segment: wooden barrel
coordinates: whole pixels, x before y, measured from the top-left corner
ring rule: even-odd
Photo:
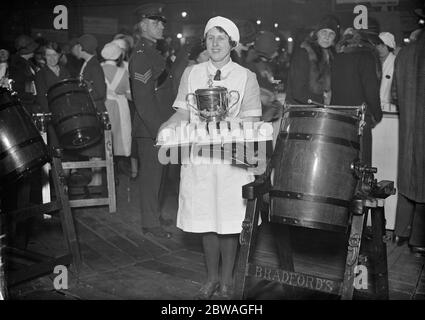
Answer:
[[[77,79],[66,79],[50,87],[47,94],[49,108],[52,114],[52,121],[61,146],[65,149],[74,150],[88,147],[97,143],[102,137],[102,126],[93,103],[91,99],[86,85]]]
[[[11,95],[9,91],[4,88],[0,88],[0,188],[4,188],[10,183],[15,181],[29,174],[44,165],[49,159],[47,148],[29,113],[25,110],[18,100]]]
[[[305,107],[292,107],[285,112],[284,117],[273,157],[274,168],[273,187],[270,193],[271,201],[271,208],[270,219],[274,222],[326,230],[341,231],[347,227],[349,217],[348,208],[353,197],[358,180],[350,166],[359,159],[360,153],[359,119],[355,112],[347,112],[325,108]]]

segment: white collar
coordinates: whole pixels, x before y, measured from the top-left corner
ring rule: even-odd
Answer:
[[[117,66],[115,61],[111,60],[107,60],[103,62],[103,64]]]

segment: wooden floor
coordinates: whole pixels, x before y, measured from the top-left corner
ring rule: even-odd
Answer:
[[[160,240],[146,236],[141,233],[137,183],[122,175],[117,190],[117,213],[110,214],[106,207],[96,207],[73,210],[83,261],[83,267],[78,277],[70,273],[68,290],[55,291],[53,285],[53,274],[20,284],[9,290],[10,298],[15,299],[168,299],[172,300],[191,299],[206,278],[206,272],[199,235],[185,233],[174,227],[168,228],[173,234],[173,238]],[[294,237],[296,271],[307,272],[337,277],[341,272],[344,258],[341,254],[345,246],[343,241],[313,231],[302,231]],[[387,243],[390,293],[390,299],[425,299],[425,259],[412,255],[406,245],[399,247],[390,241]],[[59,254],[65,251],[59,222],[54,219],[40,220],[33,225],[28,248],[48,255]],[[272,240],[265,224],[258,242],[255,258],[272,264],[275,259]],[[265,299],[323,299],[326,297],[314,295],[282,296],[282,286],[266,285],[260,290],[261,294],[252,298]],[[169,192],[164,210],[168,216],[176,219],[177,199],[175,193]],[[257,283],[251,282],[251,289]]]

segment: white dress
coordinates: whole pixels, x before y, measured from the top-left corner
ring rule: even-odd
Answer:
[[[241,232],[243,220],[245,216],[246,202],[242,197],[242,186],[254,181],[254,174],[245,169],[227,164],[182,164],[179,199],[179,206],[177,218],[177,227],[185,231],[198,233],[213,232],[220,234],[236,234]],[[228,119],[240,119],[246,117],[261,117],[260,91],[255,74],[231,61],[221,69],[221,81],[214,81],[214,86],[225,86],[229,91],[236,90],[240,93],[240,98],[236,106],[232,108]],[[190,122],[200,121],[194,111],[187,107],[185,98],[188,93],[194,93],[196,89],[208,87],[208,81],[214,77],[217,69],[216,69],[210,61],[192,66],[186,69],[182,77],[177,98],[173,105],[174,108],[182,108],[191,112]]]
[[[111,125],[113,145],[113,153],[117,156],[130,156],[131,150],[131,120],[129,107],[127,97],[123,94],[118,94],[117,89],[125,79],[123,78],[129,76],[124,67],[116,67],[114,62],[105,61],[102,65],[106,73],[105,69],[107,65],[113,66],[117,69],[111,82],[105,75],[105,80],[107,88],[107,99],[105,103]]]

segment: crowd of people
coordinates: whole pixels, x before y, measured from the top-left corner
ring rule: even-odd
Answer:
[[[167,20],[163,14],[161,5],[149,4],[137,8],[136,35],[117,34],[101,48],[93,35],[85,34],[61,46],[55,42],[45,41],[40,45],[27,35],[19,36],[15,42],[16,53],[10,56],[8,51],[0,49],[0,77],[14,79],[13,88],[24,106],[30,113],[50,112],[46,94],[50,87],[64,79],[81,78],[87,81],[97,112],[107,111],[112,125],[114,157],[132,178],[137,178],[140,186],[140,208],[143,234],[164,238],[172,237],[165,227],[175,222],[161,213],[161,190],[170,167],[160,164],[155,143],[159,131],[184,121],[200,121],[186,103],[186,94],[207,86],[208,82],[240,92],[240,99],[228,118],[243,121],[273,121],[277,133],[285,104],[297,105],[367,105],[362,141],[362,160],[370,166],[372,162],[372,130],[381,120],[384,112],[398,111],[400,115],[399,203],[395,233],[399,242],[407,240],[414,251],[423,254],[425,250],[425,195],[424,154],[425,34],[423,30],[415,31],[410,44],[402,48],[396,45],[394,35],[373,25],[368,30],[344,29],[337,18],[331,15],[325,16],[304,39],[297,39],[291,57],[279,44],[272,32],[262,31],[250,37],[244,37],[234,22],[224,17],[213,17],[206,23],[202,39],[179,52],[171,50],[160,50]],[[229,165],[182,165],[180,171],[179,204],[176,226],[185,232],[201,233],[209,278],[198,294],[199,298],[207,299],[217,292],[223,298],[231,298],[233,271],[241,225],[245,214],[245,203],[241,196],[241,187],[255,179],[254,175],[243,169]],[[95,145],[77,152],[79,157],[100,158],[104,156],[103,140]],[[102,184],[100,173],[89,171],[87,181],[91,185]],[[55,133],[50,127],[49,140],[52,145],[60,145]],[[418,15],[424,19],[424,10],[418,10]]]

